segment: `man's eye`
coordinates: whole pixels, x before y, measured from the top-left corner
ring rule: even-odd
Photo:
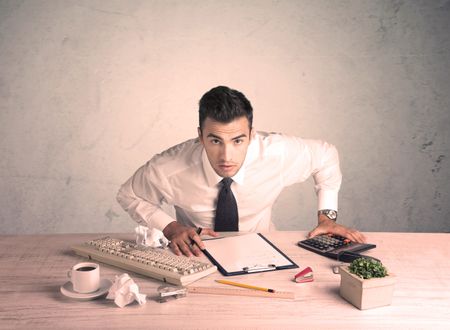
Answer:
[[[216,139],[214,139],[210,141],[212,142],[210,143],[215,144],[220,144],[220,140]]]
[[[242,144],[243,142],[243,140],[241,139],[236,139],[238,140],[234,140],[235,144]]]

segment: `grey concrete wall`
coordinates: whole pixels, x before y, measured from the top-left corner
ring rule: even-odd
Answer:
[[[38,1],[0,0],[0,233],[113,232],[133,230],[134,224],[115,202],[116,191],[133,171],[158,151],[196,135],[198,98],[211,87],[222,84],[242,90],[254,104],[256,128],[327,140],[339,147],[344,178],[340,196],[340,222],[367,231],[450,231],[450,171],[449,160],[450,94],[450,1],[270,1],[266,0],[240,1]],[[275,206],[274,220],[279,229],[306,230],[315,224],[316,199],[310,182],[287,188]]]

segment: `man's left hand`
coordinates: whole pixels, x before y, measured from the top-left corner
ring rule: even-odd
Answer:
[[[325,234],[333,234],[345,237],[355,242],[362,243],[366,243],[366,237],[360,232],[352,228],[348,228],[342,225],[338,224],[334,221],[328,218],[324,215],[319,215],[319,223],[317,227],[308,234],[309,238],[320,235]]]

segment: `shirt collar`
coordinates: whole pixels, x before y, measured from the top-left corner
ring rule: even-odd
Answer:
[[[245,171],[247,166],[255,157],[256,148],[257,142],[252,139],[249,146],[247,150],[247,154],[243,164],[237,173],[232,177],[233,181],[240,185],[244,184],[245,175]],[[223,178],[218,175],[212,167],[207,156],[205,148],[203,148],[202,153],[202,162],[204,171],[208,185],[209,186],[214,186],[218,184]]]

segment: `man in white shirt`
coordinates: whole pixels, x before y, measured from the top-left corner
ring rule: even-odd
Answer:
[[[186,141],[156,155],[144,165],[120,188],[116,199],[137,223],[163,231],[175,254],[199,255],[204,246],[199,234],[214,236],[218,235],[214,228],[234,228],[224,230],[236,230],[248,232],[262,232],[271,229],[271,212],[273,204],[284,187],[305,180],[312,175],[315,182],[315,190],[318,197],[318,226],[309,233],[310,237],[326,233],[337,234],[358,242],[365,242],[365,237],[359,232],[336,223],[337,214],[338,194],[341,182],[338,153],[335,147],[323,141],[303,139],[279,134],[256,132],[252,129],[253,112],[251,104],[241,92],[220,85],[206,93],[199,102],[199,117],[198,138]],[[160,207],[165,202],[175,207],[176,219],[165,213]],[[233,223],[231,227],[223,226],[218,223],[223,221]],[[227,191],[225,181],[230,185]],[[225,193],[229,197],[219,197]]]

